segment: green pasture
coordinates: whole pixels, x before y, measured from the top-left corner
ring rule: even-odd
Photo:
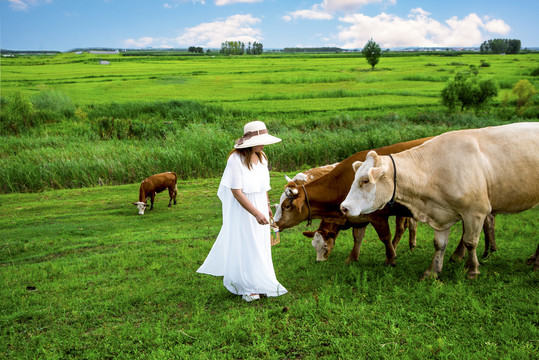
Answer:
[[[225,104],[226,107],[241,111],[252,111],[256,114],[303,111],[371,110],[374,104],[381,106],[407,106],[439,109],[439,102],[433,101],[433,97],[443,89],[446,81],[459,71],[467,70],[470,65],[477,66],[480,76],[493,78],[501,84],[502,90],[497,98],[502,99],[519,79],[527,79],[536,82],[531,72],[538,67],[539,54],[531,54],[505,56],[499,55],[465,55],[453,57],[439,56],[382,57],[375,71],[371,71],[364,58],[350,55],[320,57],[273,56],[245,57],[201,56],[171,58],[153,57],[123,57],[119,55],[85,55],[63,54],[51,57],[9,58],[2,59],[2,97],[19,91],[30,96],[42,91],[58,91],[68,95],[75,104],[87,104],[138,101],[165,101],[173,99],[192,100],[210,104]],[[100,65],[100,59],[110,61],[110,65]],[[319,100],[321,104],[312,109],[312,103]],[[340,94],[341,101],[333,101],[336,94]],[[480,67],[482,59],[490,67]],[[301,101],[304,96],[315,101]],[[259,100],[252,107],[249,100]]]
[[[448,259],[458,242],[461,232],[459,224],[453,229],[443,271],[438,280],[418,281],[433,256],[432,230],[423,224],[419,226],[417,248],[410,253],[407,233],[397,249],[397,267],[384,266],[385,249],[370,226],[358,262],[346,266],[345,261],[352,246],[351,231],[341,233],[327,263],[317,263],[310,241],[300,233],[307,228],[304,223],[281,233],[281,243],[272,248],[274,265],[278,279],[290,291],[285,296],[247,303],[225,289],[220,278],[196,273],[215,240],[221,225],[221,206],[216,194],[219,177],[179,181],[178,205],[168,208],[167,194],[158,194],[154,210],[140,217],[131,202],[137,199],[138,183],[0,196],[0,358],[7,359],[355,359],[536,359],[539,350],[538,273],[524,263],[537,247],[537,208],[517,215],[498,216],[496,220],[496,239],[499,250],[482,261],[479,278],[468,280],[462,263],[449,263]],[[285,183],[283,173],[272,173],[271,200],[276,202]]]
[[[216,56],[143,56],[58,54],[54,56],[36,56],[3,58],[1,63],[0,136],[0,193],[36,191],[51,189],[135,183],[156,172],[175,171],[184,179],[216,176],[222,171],[224,159],[246,122],[256,119],[264,120],[272,132],[284,140],[280,146],[268,148],[276,171],[292,171],[339,161],[359,151],[457,129],[486,126],[537,119],[536,95],[522,111],[518,111],[512,88],[520,80],[525,79],[536,85],[536,77],[532,75],[538,67],[539,54],[527,54],[507,56],[471,54],[458,56],[423,55],[382,57],[374,72],[361,56],[356,54],[312,55]],[[441,92],[447,81],[460,71],[469,71],[474,66],[480,78],[494,78],[500,89],[498,97],[477,113],[448,113],[441,106]],[[100,65],[100,59],[109,61],[111,65]]]
[[[0,359],[224,359],[370,359],[536,359],[539,350],[538,275],[525,262],[537,247],[537,209],[496,218],[496,239],[499,250],[481,261],[481,275],[474,281],[468,280],[462,265],[447,262],[461,235],[460,225],[454,227],[440,279],[417,282],[433,258],[432,229],[420,224],[417,249],[410,253],[406,235],[397,250],[397,268],[384,267],[384,247],[369,226],[358,263],[344,264],[353,243],[350,230],[340,234],[329,261],[317,264],[310,240],[303,237],[304,223],[281,234],[281,243],[272,249],[277,277],[290,293],[248,304],[225,290],[221,279],[195,273],[214,242],[221,225],[221,206],[215,192],[228,154],[247,121],[263,119],[272,133],[284,141],[266,148],[272,171],[271,201],[277,202],[285,182],[284,173],[292,177],[300,170],[339,161],[359,151],[464,128],[475,128],[521,121],[537,121],[537,95],[524,110],[517,112],[513,86],[524,78],[537,88],[538,54],[382,57],[374,72],[358,54],[330,55],[267,55],[255,57],[77,55],[1,58],[0,142]],[[497,99],[477,113],[447,113],[441,106],[440,91],[457,72],[470,70],[470,65],[477,66],[478,77],[495,79],[500,89]],[[178,205],[167,209],[167,194],[159,194],[154,210],[140,217],[131,202],[138,200],[138,184],[150,174],[172,170],[179,174]],[[110,65],[99,65],[100,59],[110,61]]]

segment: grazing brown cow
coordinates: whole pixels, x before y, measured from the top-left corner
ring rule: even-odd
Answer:
[[[391,156],[380,156],[374,151],[370,152],[364,162],[354,162],[355,177],[349,193],[340,208],[350,219],[370,213],[375,213],[377,209],[384,208],[389,201],[395,201],[406,206],[418,221],[428,223],[435,231],[434,241],[435,253],[430,266],[422,277],[437,276],[442,271],[444,254],[448,243],[450,227],[459,221],[463,224],[463,242],[468,252],[466,266],[469,278],[474,278],[479,274],[476,250],[481,229],[488,214],[517,213],[539,205],[539,122],[531,123],[518,123],[500,126],[448,132],[429,141],[418,147]],[[538,250],[530,259],[536,269],[539,265]]]
[[[139,201],[133,203],[138,209],[140,215],[143,215],[146,207],[150,206],[146,202],[147,197],[151,197],[151,205],[150,209],[152,211],[156,192],[157,194],[168,188],[170,198],[168,206],[169,208],[173,200],[175,206],[176,205],[177,187],[177,175],[173,172],[167,172],[165,173],[155,174],[142,181],[139,190]]]
[[[354,173],[351,167],[354,162],[365,158],[369,150],[365,150],[355,154],[339,163],[332,171],[300,187],[293,182],[289,182],[285,188],[285,196],[276,212],[275,217],[276,224],[281,230],[292,227],[303,221],[313,218],[341,218],[340,204],[346,197],[354,178]],[[373,226],[380,239],[385,244],[386,256],[385,264],[395,266],[396,251],[391,240],[391,233],[388,221],[389,216],[397,216],[397,223],[404,222],[406,217],[412,217],[411,213],[403,206],[395,204],[374,213],[353,220],[354,226],[354,241],[361,239],[358,243],[354,243],[354,251],[350,254],[348,261],[357,261],[360,247],[366,227],[369,223]],[[376,150],[384,154],[396,153],[419,145],[432,138],[423,138],[380,148]],[[395,245],[399,242],[395,239]]]
[[[354,245],[346,262],[349,263],[358,259],[362,242],[365,234],[366,225],[362,224],[359,226],[348,221],[342,217],[337,218],[325,218],[320,221],[319,228],[315,231],[306,231],[302,234],[309,238],[313,238],[312,245],[317,253],[316,261],[326,261],[328,258],[334,246],[337,235],[342,230],[353,228]],[[297,174],[291,179],[285,176],[288,183],[294,182],[296,186],[301,186],[322,176],[333,170],[338,163],[330,165],[326,165],[321,167],[313,168]],[[407,227],[410,226],[410,247],[413,251],[416,245],[416,223],[413,219],[404,217],[399,217],[396,222],[396,232],[393,244],[395,248]],[[287,198],[285,193],[282,193],[280,202],[282,203]],[[276,212],[280,212],[279,207]]]

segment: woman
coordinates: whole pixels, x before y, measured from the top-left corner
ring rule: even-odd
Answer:
[[[230,153],[218,190],[218,196],[222,202],[223,226],[208,256],[197,272],[218,276],[224,276],[224,285],[230,292],[240,295],[247,301],[258,300],[260,295],[271,296],[284,295],[287,291],[276,279],[271,256],[270,233],[269,219],[272,215],[268,195],[270,188],[270,181],[266,155],[263,151],[264,146],[280,142],[279,138],[269,135],[264,122],[254,121],[244,125],[244,136],[236,141],[235,149]]]

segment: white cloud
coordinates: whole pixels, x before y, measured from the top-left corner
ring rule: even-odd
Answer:
[[[193,46],[191,45],[219,48],[224,41],[241,41],[245,43],[257,41],[260,42],[262,38],[260,30],[251,26],[260,22],[260,19],[248,15],[234,15],[229,17],[222,21],[217,21],[209,23],[203,23],[191,28],[187,28],[184,34],[175,39],[176,44],[183,46]]]
[[[344,12],[348,12],[356,10],[361,7],[371,4],[376,3],[384,3],[386,2],[393,5],[396,3],[396,0],[323,0],[321,7],[330,12],[339,11]]]
[[[289,21],[297,19],[318,20],[332,20],[334,17],[333,13],[338,12],[343,12],[347,13],[358,9],[363,6],[374,3],[384,3],[395,4],[397,0],[323,0],[322,3],[313,5],[311,9],[307,9],[290,12],[282,17],[285,21]]]
[[[137,39],[128,39],[124,41],[124,45],[129,48],[140,48],[153,47],[157,47],[158,39],[157,39],[150,37],[141,37]]]
[[[322,20],[329,20],[333,19],[333,15],[324,11],[319,5],[314,5],[311,10],[300,10],[291,12],[287,15],[283,16],[284,21],[290,21],[294,19]]]
[[[251,15],[233,15],[222,21],[217,21],[209,23],[203,23],[191,28],[187,28],[183,34],[175,38],[160,37],[158,38],[146,36],[135,39],[132,38],[124,40],[124,46],[130,48],[146,48],[150,47],[157,48],[166,48],[196,46],[219,48],[224,41],[241,41],[245,43],[257,41],[258,42],[262,41],[261,31],[252,26],[260,22],[259,18],[252,17]]]
[[[362,48],[371,37],[383,48],[402,47],[412,46],[431,47],[478,46],[486,37],[487,33],[506,34],[511,28],[500,19],[495,19],[485,22],[473,12],[462,19],[452,17],[442,23],[430,17],[431,14],[419,8],[411,10],[406,19],[390,14],[382,13],[374,17],[370,17],[362,14],[353,14],[339,18],[340,21],[349,25],[340,27],[338,37],[342,43],[344,48]]]
[[[264,0],[215,0],[215,5],[220,6],[229,5],[237,3],[250,3],[261,2]]]
[[[43,2],[49,3],[53,0],[8,0],[10,8],[14,10],[22,11],[26,10],[31,6],[36,6]]]

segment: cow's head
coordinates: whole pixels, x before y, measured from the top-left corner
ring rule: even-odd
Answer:
[[[365,162],[358,161],[353,164],[353,168],[355,172],[355,177],[350,190],[346,198],[341,205],[341,210],[348,218],[352,220],[362,214],[369,214],[384,207],[391,199],[393,192],[393,178],[387,176],[389,168],[388,162],[392,161],[386,156],[380,156],[374,151],[370,151],[367,156]]]
[[[317,256],[316,261],[326,261],[328,258],[334,246],[337,235],[335,231],[323,229],[319,229],[315,231],[307,231],[303,232],[303,235],[309,238],[312,238],[312,245],[317,252]]]
[[[133,205],[137,206],[139,213],[139,215],[144,215],[145,208],[149,206],[147,203],[139,201],[140,202],[134,202]]]
[[[309,211],[305,203],[305,194],[303,188],[295,182],[287,178],[288,182],[282,195],[274,217],[276,224],[280,230],[292,227],[309,218]]]

